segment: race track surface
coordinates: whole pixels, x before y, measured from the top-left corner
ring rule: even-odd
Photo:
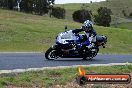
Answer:
[[[93,60],[87,61],[81,59],[83,58],[61,58],[53,61],[49,61],[45,59],[44,53],[1,53],[0,56],[0,70],[7,70],[18,69],[35,68],[47,67],[64,66],[81,65],[97,64],[101,64],[116,63],[125,63],[127,62],[132,63],[132,54],[128,55],[111,55],[113,54],[104,55],[100,54],[96,56]]]

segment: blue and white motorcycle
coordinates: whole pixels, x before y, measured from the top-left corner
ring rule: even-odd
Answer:
[[[107,37],[102,35],[100,36],[97,35],[96,37],[96,41],[94,42],[95,41],[91,42],[94,44],[94,47],[89,49],[88,48],[87,46],[89,45],[82,46],[80,45],[82,41],[83,42],[86,41],[87,37],[86,39],[86,35],[82,34],[74,34],[71,32],[72,30],[69,31],[61,32],[56,38],[55,44],[47,50],[45,54],[45,58],[48,60],[54,60],[58,58],[83,58],[83,60],[89,60],[96,56],[99,51],[99,46],[103,46],[104,49],[105,47],[105,45],[107,41]]]

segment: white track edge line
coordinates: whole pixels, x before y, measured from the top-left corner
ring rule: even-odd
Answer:
[[[77,65],[67,66],[63,66],[49,67],[35,68],[19,69],[7,70],[0,70],[0,74],[7,73],[20,73],[30,71],[39,71],[47,69],[58,69],[69,68],[73,67],[74,68],[80,66],[89,66],[87,67],[96,66],[108,66],[121,65],[132,65],[132,63],[110,63],[108,64],[96,64],[82,65]]]

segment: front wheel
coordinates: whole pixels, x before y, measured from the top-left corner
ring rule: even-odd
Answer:
[[[45,54],[45,58],[48,60],[53,60],[57,59],[56,50],[54,50],[54,49],[50,47],[46,52]]]

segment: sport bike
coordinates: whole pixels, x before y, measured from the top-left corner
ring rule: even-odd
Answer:
[[[103,46],[104,49],[105,47],[105,45],[107,41],[107,37],[103,35],[98,35],[94,38],[96,38],[96,41],[92,41],[93,46],[94,45],[93,47],[89,49],[88,46],[89,45],[85,45],[83,46],[80,44],[88,39],[86,35],[82,34],[74,34],[71,32],[66,31],[64,32],[59,33],[55,40],[55,44],[54,44],[47,50],[45,54],[45,58],[48,60],[54,60],[58,58],[83,58],[83,60],[89,60],[96,56],[99,51],[99,47],[102,46]]]

